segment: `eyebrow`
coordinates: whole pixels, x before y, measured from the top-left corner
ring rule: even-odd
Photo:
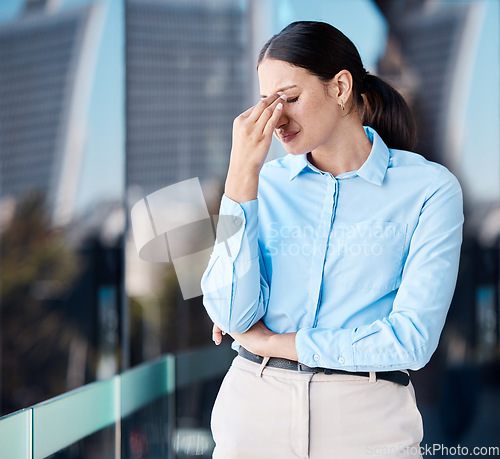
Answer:
[[[277,90],[275,93],[282,92],[289,89],[298,87],[296,86],[298,85],[291,85],[284,87]],[[268,96],[263,95],[259,96],[263,99],[267,97]]]

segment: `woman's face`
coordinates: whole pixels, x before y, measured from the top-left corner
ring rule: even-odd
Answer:
[[[323,82],[303,68],[297,67],[283,61],[272,59],[266,59],[260,63],[258,68],[261,96],[263,98],[277,92],[284,92],[287,96],[282,113],[274,132],[288,153],[297,155],[319,150],[328,149],[332,142],[335,135],[335,127],[340,115],[340,108],[336,100],[336,90],[334,86],[325,87]]]

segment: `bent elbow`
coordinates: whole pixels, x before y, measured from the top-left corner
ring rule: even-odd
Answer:
[[[419,350],[419,352],[415,354],[414,358],[409,364],[407,369],[414,371],[420,370],[428,364],[433,354],[435,349],[433,349],[429,346],[425,346]]]
[[[246,307],[242,309],[242,313],[237,316],[232,311],[230,319],[228,322],[228,332],[238,334],[244,333],[250,329],[256,322],[262,318],[263,314],[263,306],[260,298],[250,304],[246,305]]]
[[[244,308],[232,307],[230,312],[225,308],[209,308],[205,306],[210,317],[215,324],[224,331],[230,334],[239,334],[244,333],[250,329],[256,322],[262,318],[263,314],[263,309],[262,304],[258,299],[256,301],[246,305]],[[223,314],[224,310],[227,314]]]

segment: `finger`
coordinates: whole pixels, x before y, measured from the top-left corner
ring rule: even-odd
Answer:
[[[214,324],[212,332],[212,338],[216,345],[218,345],[221,343],[222,339],[222,332],[221,330],[218,326]]]
[[[258,109],[259,104],[263,104],[267,98],[266,99],[262,99],[261,101],[254,105],[250,107],[239,115],[239,118],[247,118],[251,115],[254,110]],[[263,109],[267,106],[266,104]],[[271,97],[273,96],[268,96]]]
[[[248,118],[249,121],[256,122],[260,119],[262,115],[266,110],[269,107],[279,99],[282,95],[275,93],[263,99],[258,103],[254,106],[252,111]]]
[[[265,129],[267,124],[272,117],[275,113],[276,107],[281,104],[280,109],[283,109],[283,104],[286,99],[286,94],[281,94],[272,104],[265,108],[260,117],[255,123],[263,132]]]
[[[216,345],[219,345],[222,341],[222,336],[220,332],[218,333],[213,333],[212,338],[212,339]]]
[[[274,107],[272,115],[269,117],[263,129],[263,132],[264,136],[271,136],[275,129],[277,125],[283,111],[283,102],[278,102]]]
[[[252,106],[240,114],[237,118],[249,118],[251,122],[255,122],[263,111],[271,104],[276,101],[279,95],[284,94],[282,93],[278,94],[273,94],[262,100],[256,104]],[[253,113],[253,117],[250,119],[250,118]]]

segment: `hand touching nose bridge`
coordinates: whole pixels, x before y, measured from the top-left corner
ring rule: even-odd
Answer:
[[[253,121],[261,126],[264,130],[266,127],[268,121],[272,118],[275,113],[275,110],[281,110],[283,107],[283,102],[286,101],[287,97],[283,92],[279,94],[273,94],[263,99],[253,107],[250,115],[249,120]]]
[[[233,138],[229,170],[226,182],[225,195],[237,202],[243,202],[257,198],[258,176],[270,148],[273,133],[283,110],[283,103],[286,99],[286,95],[275,93],[263,99],[255,105],[244,112],[235,119],[233,125]]]

